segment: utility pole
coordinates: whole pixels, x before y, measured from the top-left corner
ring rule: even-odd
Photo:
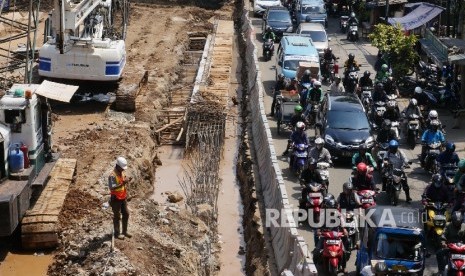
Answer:
[[[450,8],[451,0],[447,0],[446,5],[446,25],[447,23],[446,30],[446,36],[449,37],[450,35],[450,25],[451,21],[450,18],[451,16],[450,12]]]

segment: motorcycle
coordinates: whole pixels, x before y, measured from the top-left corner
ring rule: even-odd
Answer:
[[[438,70],[437,66],[433,64],[428,64],[423,61],[420,60],[417,66],[416,71],[418,77],[422,79],[425,79],[429,81],[435,81],[437,80]]]
[[[465,244],[459,242],[457,243],[449,243],[448,242],[447,247],[449,250],[449,258],[447,268],[445,272],[444,271],[444,276],[452,275],[456,275],[461,276],[465,275]]]
[[[393,206],[397,206],[399,200],[399,196],[401,191],[402,186],[402,182],[407,181],[406,177],[403,170],[402,169],[394,168],[391,164],[387,164],[387,167],[385,171],[386,183],[386,191],[390,202]]]
[[[382,101],[379,101],[374,103],[373,122],[375,124],[375,128],[378,129],[380,129],[384,120],[384,114],[386,110],[386,103]]]
[[[364,190],[356,191],[356,193],[358,197],[358,202],[360,205],[362,209],[366,209],[377,205],[376,204],[375,198],[376,192],[368,189],[369,190]]]
[[[324,244],[322,256],[325,270],[327,271],[327,275],[336,275],[341,268],[341,264],[340,264],[344,254],[343,250],[343,246],[342,242],[343,232],[337,231],[325,231],[321,233],[324,240]]]
[[[439,164],[440,168],[441,174],[443,178],[443,184],[447,186],[450,190],[453,190],[455,188],[454,179],[455,175],[458,170],[457,164],[449,163],[441,166]]]
[[[392,121],[391,124],[391,129],[395,134],[395,139],[398,140],[400,139],[400,133],[399,122],[397,121]]]
[[[323,184],[315,182],[310,182],[312,183],[307,183],[303,184],[307,188],[309,189],[309,192],[304,200],[304,206],[301,207],[303,207],[310,212],[310,210],[313,214],[313,219],[315,223],[319,223],[323,200],[326,192],[326,189]]]
[[[449,216],[447,209],[450,203],[438,202],[432,202],[428,200],[430,199],[424,198],[422,204],[423,202],[426,217],[425,228],[426,235],[430,238],[433,243],[435,248],[439,248],[441,244],[441,237],[445,229],[447,219]]]
[[[366,114],[370,114],[371,113],[372,101],[372,97],[373,87],[362,87],[361,90],[362,91],[361,95],[362,99],[362,103],[365,109]]]
[[[305,166],[307,160],[308,154],[308,145],[304,144],[298,144],[293,146],[292,158],[291,156],[289,159],[290,168],[296,175],[300,175]]]
[[[340,17],[340,29],[342,33],[346,33],[348,29],[348,24],[349,16],[345,16],[345,15]]]
[[[349,27],[349,29],[347,39],[350,41],[354,42],[358,40],[359,39],[358,28],[357,24],[351,24]]]
[[[345,89],[347,93],[356,93],[356,89],[358,81],[358,74],[356,70],[355,69],[351,69],[347,75],[347,77],[344,81],[344,83]]]
[[[311,101],[310,103],[311,109],[308,117],[309,125],[311,126],[315,126],[318,120],[318,115],[320,108],[320,103],[317,101]]]
[[[323,81],[325,81],[329,83],[330,85],[334,80],[335,76],[338,72],[338,65],[332,60],[325,60],[323,66],[323,68],[325,68],[323,76]]]
[[[321,183],[327,188],[329,187],[329,167],[331,166],[329,163],[325,162],[318,162],[316,165],[316,171],[318,174],[320,178]]]
[[[345,214],[344,228],[346,229],[348,233],[347,244],[347,250],[352,250],[356,249],[356,247],[358,240],[358,233],[359,233],[356,219],[355,218],[355,213],[352,211],[347,211]]]
[[[274,53],[274,43],[272,39],[270,38],[263,43],[263,56],[265,61],[269,61],[270,60]]]
[[[438,173],[439,169],[436,160],[441,151],[441,146],[442,146],[441,142],[428,143],[424,162],[424,169],[434,174]]]
[[[410,114],[408,118],[407,127],[407,143],[413,151],[416,145],[416,142],[420,128],[420,122],[419,118],[421,118],[416,114]]]

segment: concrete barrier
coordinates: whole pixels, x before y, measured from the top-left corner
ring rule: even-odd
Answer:
[[[292,215],[281,171],[278,165],[273,141],[266,114],[263,100],[265,93],[261,78],[258,62],[258,50],[262,48],[257,46],[254,41],[255,33],[248,15],[248,10],[244,8],[242,17],[243,21],[242,29],[246,42],[246,60],[248,72],[248,87],[252,129],[253,146],[256,153],[256,164],[258,168],[259,175],[256,176],[259,180],[261,184],[264,204],[267,209],[285,210],[288,212],[281,212],[285,217],[286,225],[278,227],[272,224],[269,225],[271,243],[278,270],[281,275],[291,276],[292,275],[300,276],[317,275],[317,271],[312,259],[306,243],[303,237],[299,236],[294,218]]]

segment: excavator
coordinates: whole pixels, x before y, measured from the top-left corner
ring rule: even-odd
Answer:
[[[45,27],[46,41],[39,50],[39,65],[38,72],[40,76],[48,78],[91,81],[115,82],[121,79],[126,60],[125,40],[128,17],[129,3],[125,0],[54,0],[53,9],[46,22]]]

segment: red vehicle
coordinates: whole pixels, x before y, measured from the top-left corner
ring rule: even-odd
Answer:
[[[463,276],[465,275],[465,244],[461,243],[448,243],[447,246],[450,251],[449,256],[448,271],[446,275],[450,275]]]
[[[344,235],[342,231],[323,231],[320,237],[324,239],[324,244],[322,256],[323,256],[323,264],[326,271],[327,269],[327,275],[337,275],[337,274],[341,267],[340,268],[341,261],[343,257],[343,247],[342,238]]]
[[[356,192],[358,200],[358,202],[364,210],[365,209],[366,209],[373,206],[376,206],[375,198],[376,192],[372,190],[367,190],[361,190]]]
[[[309,183],[305,184],[309,192],[306,197],[306,203],[305,207],[306,207],[308,211],[312,211],[313,213],[313,219],[315,223],[319,223],[320,217],[321,209],[323,201],[323,196],[324,188],[325,188],[322,184],[314,182]]]

